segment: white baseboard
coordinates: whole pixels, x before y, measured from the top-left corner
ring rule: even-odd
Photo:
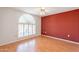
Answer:
[[[77,42],[72,41],[64,39],[59,38],[46,35],[42,35],[44,36],[55,39],[63,41],[70,43],[77,44],[79,45],[79,43]]]
[[[7,45],[15,42],[20,41],[18,38],[17,40],[4,43],[1,43],[0,46]]]
[[[23,38],[21,39],[17,39],[17,40],[4,43],[0,44],[0,46],[6,45],[17,42],[22,40],[26,40]],[[40,36],[38,35],[34,35],[34,36],[27,38],[29,39],[33,37]]]
[[[63,41],[70,43],[77,44],[79,45],[79,43],[77,42],[72,41],[64,39],[54,37],[46,35],[42,35],[50,38],[52,38]],[[16,42],[23,40],[24,40],[26,39],[21,39],[19,40],[18,38],[17,40],[4,43],[0,44],[0,46],[6,45],[9,44]],[[34,36],[38,36],[40,35],[36,35]]]

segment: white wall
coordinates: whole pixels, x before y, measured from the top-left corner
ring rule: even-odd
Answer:
[[[2,35],[2,25],[1,27],[2,23],[2,11],[1,13],[2,10],[0,8],[0,41],[1,43]]]
[[[25,14],[25,13],[14,9],[7,7],[9,8],[2,8],[1,6],[0,11],[0,44],[5,44],[15,41],[19,40],[18,39],[18,19],[19,19],[21,15]],[[41,22],[40,24],[41,20],[39,16],[37,16],[33,15],[36,21],[37,28],[37,32],[36,35],[40,35],[41,33],[41,26],[40,28],[41,24]]]
[[[36,21],[36,35],[41,35],[41,17],[37,16],[35,16],[33,15]]]
[[[0,40],[0,44],[4,44],[10,42],[17,40],[17,25],[18,19],[22,13],[20,13],[9,8],[0,8],[0,13],[1,11],[0,18],[1,26],[0,24],[1,28],[0,26],[1,31],[0,32],[1,34],[0,37],[1,35]]]

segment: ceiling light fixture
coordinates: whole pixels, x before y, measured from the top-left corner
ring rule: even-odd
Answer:
[[[40,13],[42,16],[46,14],[46,10],[43,6],[40,10]]]

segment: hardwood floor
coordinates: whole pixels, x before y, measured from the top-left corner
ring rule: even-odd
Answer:
[[[25,40],[17,42],[10,44],[2,46],[0,46],[0,52],[16,52],[14,51],[19,52],[77,52],[78,51],[79,53],[79,45],[66,42],[58,40],[57,40],[43,36],[39,36],[28,40]]]

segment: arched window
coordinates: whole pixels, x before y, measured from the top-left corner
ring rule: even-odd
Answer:
[[[21,16],[19,20],[18,29],[18,37],[21,37],[30,35],[34,35],[36,32],[36,25],[35,20],[33,16],[29,14],[25,14]]]

